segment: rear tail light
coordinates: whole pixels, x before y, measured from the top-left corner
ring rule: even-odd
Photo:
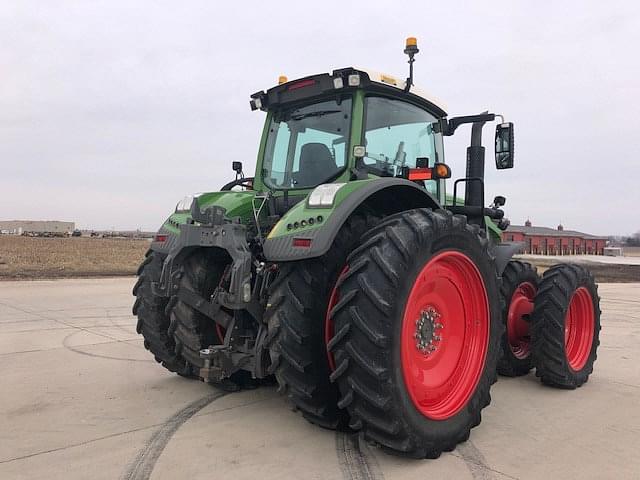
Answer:
[[[435,163],[434,167],[430,168],[426,167],[410,168],[406,168],[404,177],[411,181],[424,180],[432,180],[451,178],[451,172],[450,167],[443,163]]]
[[[312,79],[306,79],[308,80],[303,80],[298,82],[292,83],[289,87],[288,85],[287,90],[292,91],[290,90],[295,90],[306,87],[317,84],[316,83],[316,81]]]
[[[414,169],[409,169],[408,174],[408,179],[412,181],[421,180],[428,180],[432,179],[432,172],[431,168],[412,168]]]
[[[162,243],[166,241],[168,237],[167,235],[162,235],[158,234],[160,235],[155,235],[154,240],[156,242]]]
[[[310,248],[312,243],[312,239],[308,238],[294,238],[293,241],[293,247],[306,248]]]

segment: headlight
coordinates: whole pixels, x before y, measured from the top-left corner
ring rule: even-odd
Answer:
[[[175,210],[176,213],[181,212],[189,212],[192,204],[193,200],[199,197],[202,193],[195,193],[197,194],[189,195],[185,196],[184,198],[177,203]]]
[[[316,187],[311,193],[308,198],[308,207],[323,208],[330,207],[333,205],[335,197],[338,191],[346,183],[332,183],[330,184],[323,184]]]

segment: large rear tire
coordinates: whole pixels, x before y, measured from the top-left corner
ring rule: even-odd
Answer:
[[[362,244],[348,258],[348,269],[337,282],[340,300],[331,311],[336,333],[329,344],[335,356],[336,368],[331,378],[339,384],[342,395],[339,405],[348,409],[354,428],[361,428],[366,439],[374,441],[393,453],[419,458],[436,458],[444,451],[450,451],[469,437],[470,429],[480,423],[482,409],[490,403],[490,386],[496,379],[496,367],[503,329],[498,288],[499,281],[485,232],[474,226],[467,225],[465,217],[440,210],[417,209],[400,213],[387,218],[363,238]]]
[[[532,358],[536,373],[543,383],[555,387],[567,389],[574,389],[584,384],[592,372],[599,344],[600,316],[599,298],[595,281],[589,270],[581,266],[572,264],[560,264],[552,267],[544,273],[536,299],[532,319]]]
[[[530,349],[530,315],[533,309],[535,297],[538,288],[539,278],[535,267],[528,263],[512,259],[507,265],[502,275],[501,295],[503,300],[503,308],[502,317],[506,329],[501,342],[502,350],[502,356],[498,363],[498,373],[505,376],[513,377],[527,374],[532,368]]]
[[[175,343],[172,335],[168,333],[170,321],[165,311],[168,302],[168,298],[155,295],[152,290],[151,283],[159,281],[165,256],[157,252],[148,249],[144,260],[137,271],[138,279],[133,289],[133,294],[136,298],[133,308],[133,314],[138,318],[136,331],[143,336],[145,348],[151,352],[157,361],[170,371],[185,376],[190,376],[191,372],[190,365],[175,350]]]
[[[264,319],[268,322],[272,369],[282,390],[286,393],[289,399],[308,421],[323,427],[333,429],[342,429],[348,425],[348,413],[338,408],[339,393],[336,385],[332,384],[329,379],[331,371],[330,360],[327,354],[325,336],[325,322],[331,292],[351,250],[357,245],[359,238],[378,221],[378,217],[368,214],[356,213],[347,222],[338,234],[327,254],[320,258],[280,264],[278,275],[270,289],[270,297]]]

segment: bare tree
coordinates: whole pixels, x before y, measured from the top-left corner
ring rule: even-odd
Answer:
[[[637,232],[633,235],[625,239],[625,244],[628,246],[640,246],[640,231],[638,232]]]

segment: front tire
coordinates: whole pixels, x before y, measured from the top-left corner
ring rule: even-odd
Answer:
[[[574,389],[584,384],[592,373],[599,343],[600,317],[599,298],[595,281],[589,270],[581,266],[572,264],[558,264],[546,271],[541,281],[532,316],[532,357],[536,373],[543,383],[557,388]]]
[[[173,337],[169,332],[170,319],[165,311],[168,302],[168,298],[155,295],[152,290],[152,283],[159,282],[165,256],[152,250],[148,250],[144,260],[137,271],[138,279],[133,289],[133,294],[136,298],[132,311],[138,319],[136,328],[137,333],[143,335],[145,348],[153,354],[156,361],[170,371],[183,376],[190,376],[191,372],[190,365],[175,350],[175,343]]]
[[[185,358],[191,367],[194,375],[199,376],[200,369],[204,366],[204,361],[200,356],[200,350],[221,343],[221,333],[213,319],[206,316],[188,304],[174,296],[167,308],[170,319],[169,333],[173,335],[175,346],[175,353]],[[229,261],[225,254],[213,249],[201,249],[194,252],[186,259],[181,267],[181,274],[179,286],[180,290],[187,290],[206,299],[210,298],[214,290],[219,284],[226,266]]]
[[[342,395],[340,406],[347,408],[352,418],[352,426],[363,430],[365,437],[381,445],[393,453],[419,458],[436,458],[444,451],[450,451],[469,437],[470,429],[480,423],[482,409],[490,403],[489,387],[496,379],[496,367],[503,328],[500,318],[499,281],[485,232],[474,226],[467,225],[465,217],[438,210],[417,209],[393,215],[369,232],[348,260],[348,270],[340,278],[338,288],[341,299],[331,312],[336,334],[330,343],[337,366],[331,378],[339,384]]]

